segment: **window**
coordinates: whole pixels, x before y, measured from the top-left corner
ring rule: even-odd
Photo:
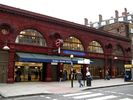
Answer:
[[[31,29],[27,29],[22,31],[21,31],[19,35],[17,37],[15,43],[25,44],[32,45],[42,46],[46,46],[46,43],[43,37],[38,31]]]
[[[81,43],[77,38],[73,37],[70,37],[64,41],[63,45],[63,49],[71,50],[75,50],[84,51],[83,45]]]
[[[100,44],[96,41],[92,41],[89,45],[87,49],[88,52],[99,53],[103,53],[103,50]]]

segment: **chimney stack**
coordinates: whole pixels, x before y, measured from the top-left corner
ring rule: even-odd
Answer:
[[[102,16],[103,15],[99,14],[99,22],[102,22]]]
[[[87,26],[88,24],[88,19],[86,18],[84,18],[84,25]]]
[[[101,27],[102,17],[102,16],[103,15],[99,14],[99,24],[98,22],[99,26],[100,27]]]
[[[114,22],[118,22],[119,14],[119,13],[116,9],[115,12],[115,17]]]
[[[123,19],[125,21],[127,21],[127,13],[128,15],[127,10],[128,9],[124,8],[124,12],[122,12],[122,16],[124,16]]]

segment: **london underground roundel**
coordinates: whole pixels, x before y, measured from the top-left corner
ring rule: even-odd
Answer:
[[[55,42],[55,46],[58,47],[62,46],[63,44],[63,40],[61,39],[57,39]]]

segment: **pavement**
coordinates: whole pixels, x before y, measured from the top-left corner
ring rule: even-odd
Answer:
[[[75,81],[74,79],[73,84],[73,89],[71,86],[71,81],[54,82],[24,82],[8,83],[0,83],[0,94],[1,96],[6,98],[15,97],[23,96],[27,95],[48,94],[55,94],[66,93],[70,93],[79,92],[87,89],[91,89],[100,88],[109,87],[125,85],[133,85],[133,82],[125,82],[123,78],[117,78],[108,80],[101,79],[93,80],[92,83],[92,85],[87,87],[86,84],[86,83],[84,80],[83,82],[85,86],[83,87],[79,87],[79,85],[76,79]]]

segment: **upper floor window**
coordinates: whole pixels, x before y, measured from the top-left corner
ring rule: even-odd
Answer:
[[[101,44],[96,41],[92,41],[89,45],[87,49],[88,52],[99,53],[103,53],[103,49],[101,45],[99,45]]]
[[[15,43],[25,44],[32,45],[42,46],[46,46],[46,44],[45,40],[41,34],[37,31],[33,29],[28,29],[21,31],[19,35],[17,37]]]
[[[70,37],[65,40],[64,41],[63,45],[63,49],[72,50],[84,51],[83,45],[81,44],[80,40],[74,37]]]

